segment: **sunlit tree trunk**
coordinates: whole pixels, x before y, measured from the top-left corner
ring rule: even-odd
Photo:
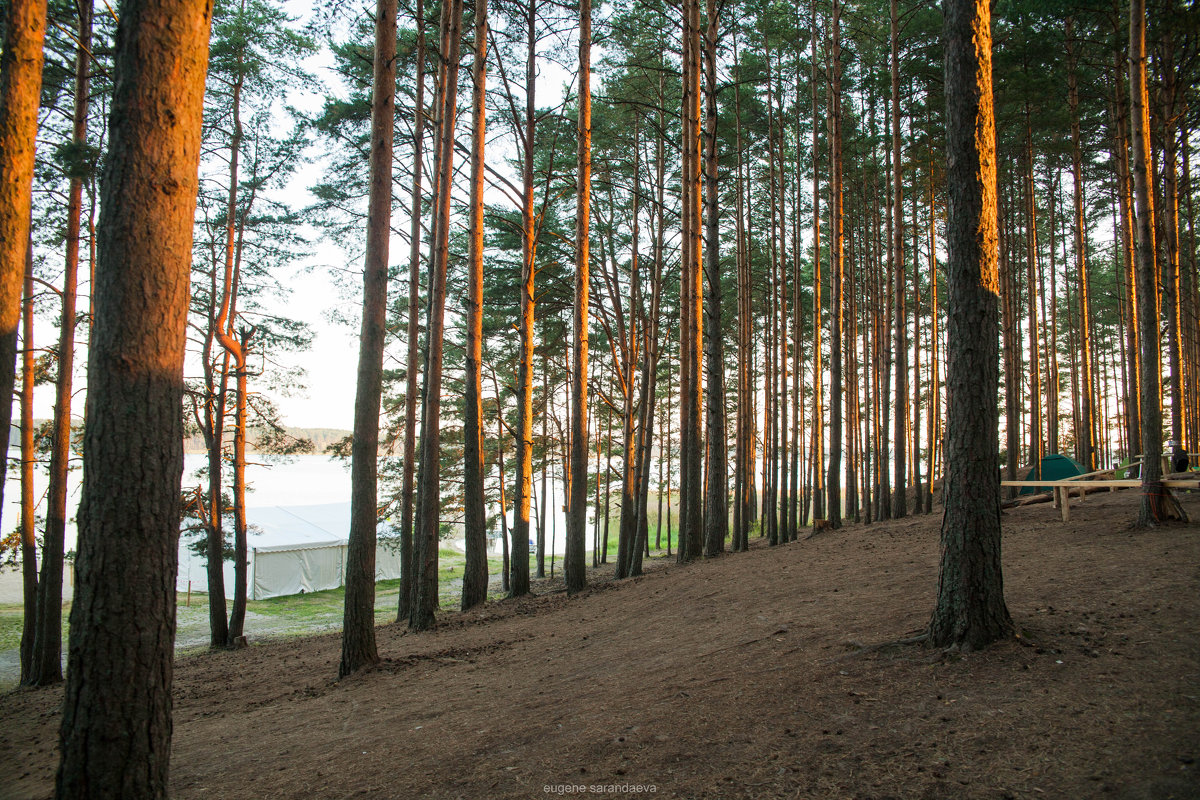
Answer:
[[[20,466],[21,512],[20,528],[23,583],[23,625],[19,649],[20,665],[20,684],[33,685],[34,648],[37,634],[38,608],[38,583],[36,527],[36,507],[34,487],[34,468],[36,457],[34,449],[34,398],[35,364],[33,345],[34,314],[33,309],[33,271],[32,248],[28,248],[24,281],[21,346],[22,354],[22,381],[20,399],[20,442],[21,462]],[[53,648],[58,662],[56,666],[57,680],[61,680],[61,639],[56,635],[57,646]],[[55,616],[61,626],[61,598]]]
[[[990,9],[984,0],[943,0],[949,206],[947,222],[948,278],[948,432],[941,565],[937,603],[928,630],[934,646],[973,650],[1011,634],[1013,626],[1003,596],[998,458],[998,337],[997,333],[998,269],[995,139],[992,103]]]
[[[128,0],[121,4],[114,63],[108,153],[100,183],[101,207],[93,288],[82,496],[80,505],[76,588],[70,622],[69,662],[60,733],[61,758],[55,791],[58,798],[113,797],[166,798],[168,790],[181,482],[183,466],[182,394],[191,254],[205,78],[212,7],[206,0]]]
[[[831,528],[840,528],[842,523],[841,492],[841,463],[843,424],[843,383],[842,354],[843,312],[843,259],[842,170],[840,17],[841,11],[841,0],[833,0],[832,12],[831,141],[831,191],[832,205],[830,210],[831,232],[830,276],[831,293],[830,304],[831,335],[830,352],[830,437],[827,485],[827,516]]]
[[[571,476],[567,506],[567,525],[565,582],[568,592],[576,592],[586,586],[586,533],[588,394],[587,390],[588,350],[589,257],[591,169],[591,108],[590,85],[591,57],[591,0],[581,0],[579,10],[579,106],[577,124],[577,202],[575,256],[576,261],[571,390],[571,431],[570,452]]]
[[[536,6],[531,2],[527,7],[526,112],[522,143],[522,215],[523,237],[517,383],[518,424],[515,433],[517,455],[512,558],[511,596],[518,597],[529,593],[529,556],[530,506],[532,487],[532,424],[534,325],[534,298],[537,222],[534,212],[534,147],[536,55]]]
[[[59,324],[58,373],[55,384],[55,407],[41,579],[38,583],[37,625],[33,668],[28,677],[31,684],[42,685],[61,681],[61,629],[68,473],[70,453],[74,359],[81,218],[84,175],[70,176],[66,226],[66,248]],[[86,144],[88,125],[91,24],[91,3],[85,0],[78,5],[78,39],[76,48],[72,143],[79,148]]]
[[[237,303],[240,287],[240,254],[238,238],[238,191],[240,158],[243,136],[240,114],[242,79],[240,74],[233,84],[231,105],[233,130],[230,137],[228,183],[226,214],[222,303],[213,324],[213,333],[226,354],[223,363],[219,408],[223,413],[226,382],[231,364],[236,384],[234,429],[233,476],[234,543],[235,580],[234,597],[224,642],[219,642],[220,646],[232,645],[241,635],[245,617],[247,586],[247,527],[245,507],[245,467],[246,381],[248,333],[240,341],[235,334],[235,325],[238,318]],[[209,574],[223,571],[224,543],[223,534],[218,541],[219,547],[214,554],[213,541],[209,541]],[[223,445],[223,423],[221,424],[222,438],[213,440],[218,461]],[[220,480],[214,483],[219,494]],[[221,528],[212,524],[210,532]]]
[[[813,188],[813,295],[812,303],[813,337],[813,400],[812,421],[813,463],[811,471],[813,518],[825,518],[824,469],[824,377],[822,339],[823,324],[822,309],[821,231],[820,224],[819,137],[818,126],[814,123],[812,132]],[[813,119],[820,119],[818,99],[818,55],[817,0],[811,0],[811,30],[810,77]]]
[[[462,609],[469,609],[486,601],[488,584],[486,515],[485,511],[482,409],[482,360],[484,209],[483,203],[486,120],[485,102],[488,23],[487,0],[476,0],[474,34],[471,161],[471,181],[469,215],[468,291],[466,320],[467,336],[464,405],[464,500],[465,558],[462,588]]]
[[[346,561],[342,648],[339,678],[379,661],[374,630],[378,446],[387,298],[387,274],[390,230],[397,0],[378,0],[376,8],[371,127],[370,173],[362,313],[351,463],[351,517]]]
[[[15,385],[18,330],[20,324],[23,278],[30,239],[31,195],[38,113],[42,80],[43,50],[47,11],[46,0],[12,0],[8,3],[3,44],[0,53],[0,400],[0,453],[7,453],[12,419],[12,398]],[[0,504],[3,498],[3,481],[0,481]]]
[[[1157,524],[1172,516],[1167,490],[1162,486],[1162,465],[1161,356],[1159,332],[1158,289],[1154,223],[1154,195],[1150,183],[1150,132],[1146,69],[1146,17],[1145,0],[1131,0],[1129,62],[1131,112],[1132,168],[1136,214],[1136,265],[1138,329],[1141,358],[1140,391],[1141,396],[1142,482],[1142,499],[1137,522],[1143,526]]]

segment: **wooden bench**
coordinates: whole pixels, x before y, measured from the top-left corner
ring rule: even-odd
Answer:
[[[1029,480],[1017,481],[1001,480],[1001,487],[1047,487],[1053,490],[1055,507],[1060,509],[1063,522],[1069,522],[1069,500],[1072,487],[1081,489],[1080,498],[1086,488],[1108,488],[1114,491],[1119,488],[1139,488],[1142,484],[1140,479],[1102,479],[1080,480],[1091,475],[1114,472],[1111,470],[1104,470],[1097,473],[1090,473],[1057,480]],[[1165,479],[1161,482],[1166,488],[1200,489],[1200,478],[1195,479]]]

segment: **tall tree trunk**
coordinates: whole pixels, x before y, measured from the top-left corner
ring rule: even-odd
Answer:
[[[1160,68],[1162,84],[1160,95],[1164,107],[1162,111],[1163,191],[1164,210],[1161,216],[1164,235],[1165,265],[1163,272],[1163,301],[1166,316],[1168,389],[1171,409],[1170,432],[1175,452],[1184,451],[1184,405],[1182,348],[1180,343],[1182,302],[1179,235],[1178,144],[1178,84],[1174,54],[1175,45],[1173,33],[1166,31],[1162,38]]]
[[[80,507],[76,589],[70,619],[69,664],[61,725],[56,797],[166,797],[168,789],[181,479],[183,467],[182,394],[191,254],[205,78],[212,7],[206,0],[125,0],[117,31],[108,151],[100,186],[102,200],[93,291],[93,316],[89,352],[83,488]]]
[[[588,350],[589,259],[591,167],[591,109],[590,86],[591,56],[591,0],[581,0],[579,12],[580,25],[579,60],[579,106],[577,124],[577,203],[575,257],[576,262],[571,395],[571,435],[570,448],[571,477],[567,507],[567,524],[565,581],[568,592],[577,592],[586,586],[585,538],[587,486],[587,449],[588,405],[587,386]]]
[[[527,6],[526,111],[522,145],[522,209],[523,243],[520,301],[519,346],[517,381],[518,424],[515,432],[517,456],[512,557],[511,597],[519,597],[529,593],[529,558],[530,502],[532,487],[532,420],[535,264],[537,247],[533,192],[536,54],[536,6],[531,1]]]
[[[378,662],[374,626],[379,420],[387,299],[387,274],[390,230],[397,0],[378,0],[376,7],[369,188],[363,299],[355,406],[351,470],[351,515],[346,564],[342,646],[339,678]]]
[[[1050,317],[1049,365],[1047,393],[1048,429],[1047,436],[1050,447],[1055,454],[1060,451],[1060,425],[1059,421],[1060,377],[1058,362],[1058,324],[1056,214],[1058,197],[1057,184],[1057,176],[1052,176],[1049,182],[1048,191],[1049,204],[1048,215],[1050,266]]]
[[[705,213],[706,225],[704,259],[706,294],[704,325],[704,338],[707,343],[706,385],[707,423],[709,453],[706,465],[705,525],[704,550],[706,556],[713,556],[723,551],[728,528],[727,449],[725,406],[724,355],[721,326],[722,302],[719,237],[719,225],[717,129],[717,95],[716,50],[719,38],[715,0],[707,0],[707,26],[705,34],[705,89],[706,109],[704,143]]]
[[[42,557],[42,576],[38,582],[37,627],[34,638],[33,660],[27,682],[32,685],[45,685],[62,681],[62,656],[61,628],[68,474],[70,450],[79,250],[84,175],[71,175],[69,187],[66,227],[66,247],[61,305],[54,420],[45,533]],[[75,62],[75,90],[72,143],[79,148],[86,144],[89,101],[89,65],[91,33],[91,3],[85,0],[78,7],[78,37]]]
[[[463,0],[451,0],[444,17],[440,53],[444,56],[443,79],[439,88],[437,174],[435,178],[433,244],[430,265],[426,358],[424,372],[424,390],[414,537],[414,575],[415,595],[409,618],[409,628],[415,631],[427,630],[434,625],[438,601],[437,565],[440,524],[440,422],[445,304],[449,246],[459,56]]]
[[[237,301],[240,285],[240,260],[238,250],[238,193],[240,154],[243,138],[240,111],[242,80],[240,75],[232,87],[232,128],[229,149],[228,189],[227,193],[222,304],[213,323],[213,334],[224,350],[219,409],[224,412],[226,387],[231,363],[236,382],[234,449],[233,459],[234,485],[235,588],[230,620],[225,629],[225,640],[217,646],[230,646],[242,633],[246,602],[246,574],[245,455],[245,422],[246,342],[239,342],[234,333],[237,316]],[[209,541],[209,573],[223,571],[224,551],[224,538],[221,534],[214,566],[213,540]],[[223,443],[223,422],[220,426],[222,437],[214,440],[216,454],[220,459]],[[221,484],[219,478],[214,483],[219,495]],[[220,530],[220,526],[212,525],[209,530]]]
[[[827,483],[827,516],[831,529],[840,528],[842,523],[841,494],[841,465],[843,413],[842,352],[843,314],[843,239],[842,182],[841,81],[840,24],[841,0],[833,0],[832,25],[831,128],[831,175],[830,180],[832,204],[830,209],[831,233],[830,273],[831,293],[830,303],[831,341],[830,379],[831,391],[829,461]]]
[[[820,220],[819,139],[818,127],[815,123],[812,131],[813,189],[813,296],[812,304],[813,336],[813,413],[812,424],[813,460],[812,500],[814,518],[824,518],[826,514],[823,477],[825,432],[823,398],[824,377],[822,339],[823,324],[822,315],[822,287]],[[813,120],[820,119],[817,86],[818,65],[817,50],[818,33],[817,22],[817,0],[811,0],[811,21],[812,35],[810,59],[811,72],[810,77]]]
[[[983,0],[944,0],[944,16],[949,206],[947,224],[948,272],[948,434],[941,564],[937,603],[928,630],[934,646],[974,650],[1010,634],[1014,628],[1003,598],[998,443],[997,226],[995,139],[992,102],[990,8]]]
[[[38,606],[38,582],[36,528],[36,505],[34,493],[34,466],[36,458],[34,447],[34,398],[35,364],[33,345],[33,270],[32,247],[28,247],[24,280],[21,347],[22,353],[22,382],[20,400],[20,433],[21,463],[20,467],[21,511],[20,529],[23,584],[23,626],[19,649],[20,665],[20,684],[33,685],[34,650],[37,634],[37,623],[40,617]],[[56,646],[58,680],[61,680],[61,641],[55,636]],[[61,625],[61,588],[56,617]]]
[[[1027,295],[1028,302],[1029,374],[1030,383],[1029,438],[1030,463],[1040,466],[1044,451],[1044,441],[1042,433],[1042,393],[1037,321],[1038,314],[1037,291],[1040,284],[1039,277],[1037,226],[1034,174],[1034,157],[1030,111],[1027,103],[1025,110],[1026,124],[1026,134],[1027,168],[1025,185],[1026,201]]]
[[[246,483],[245,479],[247,418],[247,389],[249,341],[254,332],[252,327],[241,332],[236,362],[236,376],[235,427],[233,459],[234,535],[235,587],[229,626],[229,644],[234,647],[242,643],[248,593],[248,527],[246,507]]]
[[[903,194],[902,184],[903,168],[903,155],[900,123],[899,34],[898,0],[890,0],[891,91],[892,155],[892,197],[893,235],[891,273],[893,282],[894,312],[894,352],[895,368],[893,456],[894,497],[891,509],[892,516],[898,519],[907,516],[906,475],[906,443],[905,426],[907,419],[907,318],[905,306],[905,282]]]
[[[484,211],[483,203],[486,118],[485,104],[488,21],[487,0],[476,0],[474,33],[471,164],[471,179],[469,219],[468,294],[466,321],[467,333],[464,415],[464,491],[465,559],[462,587],[462,609],[469,609],[486,601],[488,584],[486,515],[485,511],[482,406],[483,241]]]
[[[1162,485],[1161,349],[1159,335],[1158,290],[1154,222],[1154,197],[1150,182],[1150,132],[1146,69],[1146,15],[1145,0],[1131,0],[1129,62],[1131,113],[1132,167],[1136,213],[1136,263],[1138,328],[1141,359],[1140,392],[1142,455],[1142,499],[1137,522],[1141,526],[1155,525],[1172,516],[1168,492]]]
[[[685,248],[681,275],[684,282],[681,369],[681,457],[682,477],[680,535],[678,551],[680,562],[690,561],[702,555],[702,495],[703,417],[701,382],[701,320],[702,314],[700,205],[701,201],[700,180],[700,59],[699,0],[683,0],[685,66],[683,72],[683,142],[684,228]]]
[[[752,403],[753,381],[751,369],[752,332],[753,328],[749,257],[745,221],[744,193],[745,189],[740,83],[734,85],[735,132],[737,159],[737,183],[735,201],[737,272],[738,338],[738,390],[735,458],[736,462],[733,551],[747,550],[750,521],[752,517],[751,494],[754,478],[752,432]],[[741,72],[735,28],[734,35],[734,53],[735,71]]]
[[[1127,55],[1122,47],[1114,53],[1114,99],[1117,135],[1114,149],[1117,169],[1117,188],[1121,221],[1121,241],[1123,257],[1122,282],[1126,291],[1128,319],[1124,326],[1127,376],[1124,394],[1126,417],[1127,458],[1141,453],[1140,422],[1140,399],[1139,378],[1141,367],[1138,346],[1138,307],[1135,270],[1136,256],[1135,249],[1133,183],[1130,167],[1130,117],[1129,102],[1125,94],[1123,81],[1127,70]],[[1119,24],[1114,22],[1116,35],[1120,35]]]
[[[18,330],[20,323],[23,279],[30,240],[31,199],[38,112],[42,80],[43,48],[47,11],[46,0],[12,0],[8,5],[3,44],[0,50],[0,399],[0,453],[7,453],[12,419],[12,398],[15,385]],[[0,508],[3,500],[3,481],[0,481]]]
[[[663,264],[662,251],[663,219],[660,207],[654,237],[653,275],[651,281],[651,305],[648,321],[644,324],[643,367],[641,377],[639,407],[643,416],[639,441],[641,476],[638,504],[638,533],[648,548],[648,490],[652,455],[655,417],[654,412],[660,350],[659,338]],[[640,178],[639,174],[640,152],[638,120],[635,116],[634,127],[635,147],[633,213],[633,242],[639,241],[638,211],[640,207]],[[659,548],[658,534],[661,530],[661,505],[662,463],[666,460],[665,453],[659,453],[659,517],[655,548]],[[630,574],[641,575],[641,547],[636,547]],[[663,181],[659,180],[658,184],[660,192]],[[658,173],[661,179],[661,160]],[[661,136],[658,143],[661,148]]]
[[[1080,439],[1082,461],[1086,471],[1094,471],[1096,467],[1095,419],[1092,364],[1090,294],[1088,271],[1085,250],[1086,245],[1080,133],[1076,43],[1072,17],[1066,19],[1066,41],[1068,56],[1068,102],[1071,120],[1072,158],[1072,171],[1074,184],[1075,246],[1076,273],[1079,285],[1080,353],[1082,372],[1080,384],[1081,420],[1077,435]]]
[[[416,0],[415,21],[417,31],[415,57],[416,69],[416,83],[414,104],[410,244],[409,263],[405,411],[405,434],[403,457],[400,537],[401,581],[398,603],[397,622],[408,620],[415,588],[413,577],[413,507],[417,425],[418,375],[421,367],[419,353],[420,242],[421,238],[423,159],[425,125],[424,98],[426,54],[424,0]],[[503,494],[503,470],[501,466],[501,486]],[[498,404],[498,417],[503,414]]]

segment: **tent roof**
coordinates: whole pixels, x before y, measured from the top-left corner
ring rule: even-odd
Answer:
[[[1052,454],[1042,457],[1040,475],[1035,474],[1032,466],[1023,468],[1021,480],[1060,480],[1083,474],[1087,472],[1082,465],[1069,457],[1061,454]],[[1049,491],[1050,487],[1042,487],[1026,486],[1021,489],[1020,494],[1024,495],[1033,494],[1039,491]]]
[[[247,508],[247,519],[251,527],[249,546],[254,550],[262,552],[332,547],[346,544],[348,536],[350,519],[350,503],[342,503],[300,506],[271,506]]]

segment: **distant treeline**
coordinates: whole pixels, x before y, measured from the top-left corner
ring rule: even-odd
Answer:
[[[351,431],[339,429],[321,428],[295,428],[289,427],[285,429],[287,436],[294,439],[309,439],[313,444],[313,453],[324,453],[327,447],[351,435]],[[198,453],[205,452],[203,437],[198,433],[185,439],[184,448],[186,453]],[[249,427],[247,448],[249,452],[258,452],[259,429]],[[232,442],[232,431],[227,431],[227,438]]]

